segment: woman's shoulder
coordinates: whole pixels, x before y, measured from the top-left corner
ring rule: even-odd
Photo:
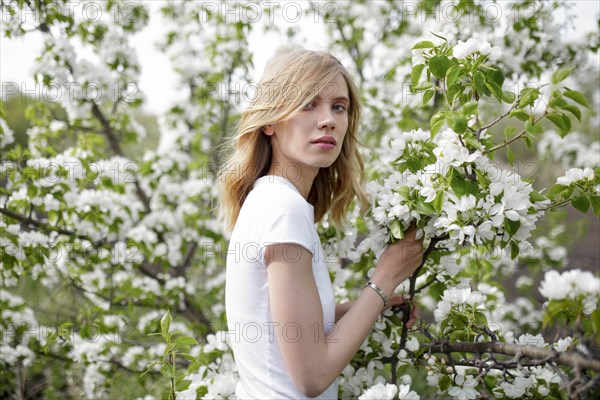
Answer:
[[[249,202],[252,210],[257,210],[261,209],[266,211],[287,210],[302,211],[311,214],[313,213],[313,206],[304,199],[304,198],[288,179],[277,176],[264,176],[256,180],[253,188],[249,194],[245,202]]]

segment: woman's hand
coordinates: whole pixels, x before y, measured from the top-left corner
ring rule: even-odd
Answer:
[[[381,257],[379,263],[371,280],[382,288],[388,295],[392,293],[399,284],[412,275],[421,264],[423,260],[423,238],[416,239],[417,228],[413,226],[406,231],[403,239],[388,245]]]
[[[393,295],[389,299],[388,305],[384,309],[384,311],[390,309],[395,312],[401,311],[406,312],[407,306],[410,300],[409,296]],[[418,304],[413,300],[410,305],[410,316],[407,322],[407,327],[410,328],[413,326],[417,319],[418,315]]]

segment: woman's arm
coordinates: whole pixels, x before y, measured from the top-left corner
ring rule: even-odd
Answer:
[[[342,303],[336,304],[335,315],[335,322],[338,322],[346,313],[353,305],[356,301],[350,301]],[[394,306],[398,306],[404,304],[406,301],[407,297],[398,295],[389,296],[389,301],[387,306],[384,311]],[[411,327],[414,322],[416,321],[418,308],[416,303],[413,303],[413,307],[411,309],[411,317],[408,322],[408,327]]]
[[[336,304],[335,313],[335,322],[338,322],[346,313],[352,306],[355,302],[356,301],[349,301],[342,303]]]
[[[312,271],[312,254],[302,246],[291,244],[276,244],[270,246],[265,256],[268,274],[270,302],[275,329],[284,360],[296,387],[308,397],[314,397],[322,393],[339,375],[356,353],[383,309],[382,299],[373,289],[365,288],[350,309],[342,316],[326,338],[323,332],[323,318],[320,300]],[[371,280],[390,295],[401,282],[410,276],[419,265],[422,259],[422,250],[421,241],[415,241],[413,230],[404,240],[387,247]],[[294,261],[290,261],[289,254],[295,254]]]

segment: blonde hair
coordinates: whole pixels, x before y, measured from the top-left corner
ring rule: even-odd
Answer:
[[[235,136],[226,143],[230,156],[218,174],[219,195],[219,217],[225,224],[226,229],[232,230],[237,220],[241,208],[256,179],[267,174],[271,164],[271,138],[262,131],[264,127],[290,118],[312,99],[340,73],[345,80],[349,90],[348,126],[339,156],[331,166],[320,169],[314,181],[307,200],[315,209],[315,222],[319,222],[329,210],[334,224],[341,226],[355,196],[360,202],[362,214],[366,211],[368,200],[363,189],[364,171],[364,163],[358,149],[357,134],[361,112],[359,93],[350,75],[337,58],[327,52],[306,50],[298,46],[279,48],[274,57],[269,60],[257,88],[256,95],[247,109],[242,113]]]

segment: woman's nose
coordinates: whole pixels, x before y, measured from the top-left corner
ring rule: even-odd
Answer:
[[[319,116],[318,128],[321,129],[334,129],[335,127],[335,120],[333,114],[333,112],[329,106],[328,104],[327,107],[323,107],[326,109],[320,113]]]

